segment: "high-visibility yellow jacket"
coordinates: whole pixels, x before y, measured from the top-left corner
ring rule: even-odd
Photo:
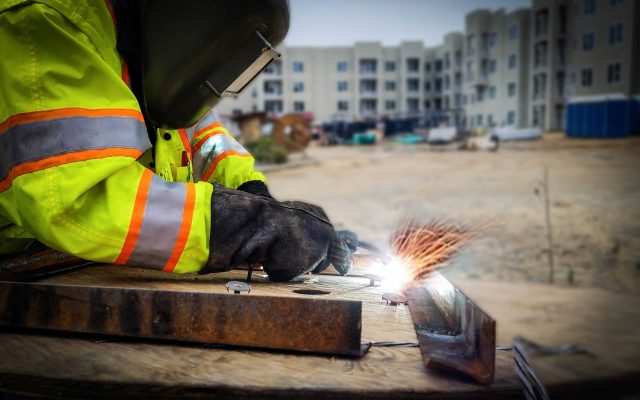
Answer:
[[[212,181],[235,189],[246,181],[265,179],[253,167],[254,159],[225,130],[211,113],[193,128],[175,131],[158,131],[154,164],[150,156],[151,146],[138,102],[127,84],[125,64],[116,50],[115,21],[105,0],[2,0],[0,6],[0,253],[14,250],[22,239],[36,238],[50,247],[94,261],[134,265],[182,273],[199,271],[209,257]]]

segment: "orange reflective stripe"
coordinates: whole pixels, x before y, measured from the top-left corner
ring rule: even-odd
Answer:
[[[211,176],[215,170],[219,162],[228,156],[250,157],[252,155],[247,153],[243,153],[233,150],[229,150],[223,152],[216,157],[211,165],[202,177],[202,181],[208,181]]]
[[[178,131],[180,139],[181,139],[183,146],[187,152],[190,161],[192,158],[192,152],[191,145],[188,138],[186,131],[183,129],[179,129]]]
[[[127,235],[120,254],[115,261],[115,264],[125,264],[134,250],[136,243],[138,239],[144,215],[144,211],[147,200],[148,192],[153,175],[151,171],[145,168],[139,183],[132,215]]]
[[[200,140],[198,142],[194,148],[193,152],[195,153],[193,154],[197,153],[206,142],[207,140],[213,136],[223,134],[227,134],[226,132],[218,129],[217,129],[205,136]]]
[[[20,164],[15,166],[10,169],[7,177],[0,182],[0,193],[10,187],[14,179],[22,175],[44,169],[74,162],[84,161],[94,159],[119,156],[137,159],[142,155],[142,151],[136,149],[124,148],[108,148],[110,149],[91,150],[87,150],[69,153],[64,154],[30,162]]]
[[[163,269],[166,272],[173,272],[173,271],[181,256],[189,236],[191,229],[195,205],[196,194],[195,185],[194,183],[187,183],[186,186],[187,191],[186,193],[186,197],[180,229],[173,251],[169,259]]]
[[[14,125],[33,122],[68,117],[87,117],[91,118],[110,117],[125,117],[134,118],[144,123],[144,118],[140,111],[132,109],[96,109],[74,108],[57,109],[31,112],[16,114],[12,115],[0,124],[0,135]]]
[[[110,0],[105,0],[105,3],[110,14],[114,28],[117,28],[117,22],[116,20],[114,11]]]
[[[209,125],[195,132],[194,137],[194,139],[198,139],[199,136],[203,135],[206,131],[217,128],[221,128],[224,129],[224,128],[220,122],[216,122],[214,123]]]
[[[123,82],[129,87],[131,87],[130,82],[129,70],[128,65],[124,59],[122,59],[122,70],[121,74]]]

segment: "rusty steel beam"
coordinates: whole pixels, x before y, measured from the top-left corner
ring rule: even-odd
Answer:
[[[58,331],[172,340],[320,353],[348,356],[361,356],[361,319],[362,305],[361,301],[286,297],[258,296],[247,294],[234,294],[62,285],[31,283],[0,282],[0,326],[54,330]]]
[[[428,368],[454,370],[471,377],[479,383],[486,384],[493,382],[495,366],[495,346],[496,340],[495,321],[438,272],[434,272],[424,283],[407,291],[409,308],[416,331],[424,364]]]

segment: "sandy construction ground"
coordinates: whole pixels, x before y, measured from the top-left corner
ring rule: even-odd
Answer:
[[[556,284],[595,287],[632,294],[640,294],[640,138],[604,141],[570,140],[559,134],[552,134],[539,141],[504,143],[498,152],[477,151],[473,152],[459,151],[456,146],[402,145],[390,142],[370,147],[310,147],[307,151],[308,161],[297,167],[268,170],[266,174],[273,194],[278,199],[297,199],[315,203],[324,207],[337,228],[354,230],[363,239],[382,245],[400,218],[410,212],[439,216],[455,221],[492,226],[442,272],[453,278],[491,280],[549,282],[550,269],[543,183],[545,166],[548,170],[551,222],[553,234],[554,278]]]

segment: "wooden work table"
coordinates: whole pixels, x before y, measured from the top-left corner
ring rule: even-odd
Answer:
[[[149,397],[178,398],[310,398],[333,399],[470,398],[523,397],[515,372],[511,351],[498,351],[496,355],[496,378],[493,384],[483,387],[459,376],[425,369],[418,347],[373,347],[360,359],[205,346],[198,344],[61,334],[2,330],[0,334],[0,390],[12,392],[70,398],[126,398]],[[516,333],[548,345],[577,344],[590,351],[590,355],[549,356],[534,360],[539,374],[552,393],[597,394],[604,386],[610,394],[629,393],[640,375],[640,300],[634,297],[614,294],[594,289],[575,289],[538,285],[461,281],[455,283],[497,320],[498,344],[507,346]],[[370,287],[367,278],[308,275],[292,283],[270,283],[261,272],[254,272],[249,295],[306,296],[294,293],[292,289],[309,288],[329,291],[326,297],[362,300],[362,342],[417,342],[408,307],[387,305],[381,298],[383,287]],[[205,276],[183,276],[112,266],[95,266],[45,279],[40,282],[195,291],[224,291],[224,282],[245,279],[246,271],[235,271]]]

